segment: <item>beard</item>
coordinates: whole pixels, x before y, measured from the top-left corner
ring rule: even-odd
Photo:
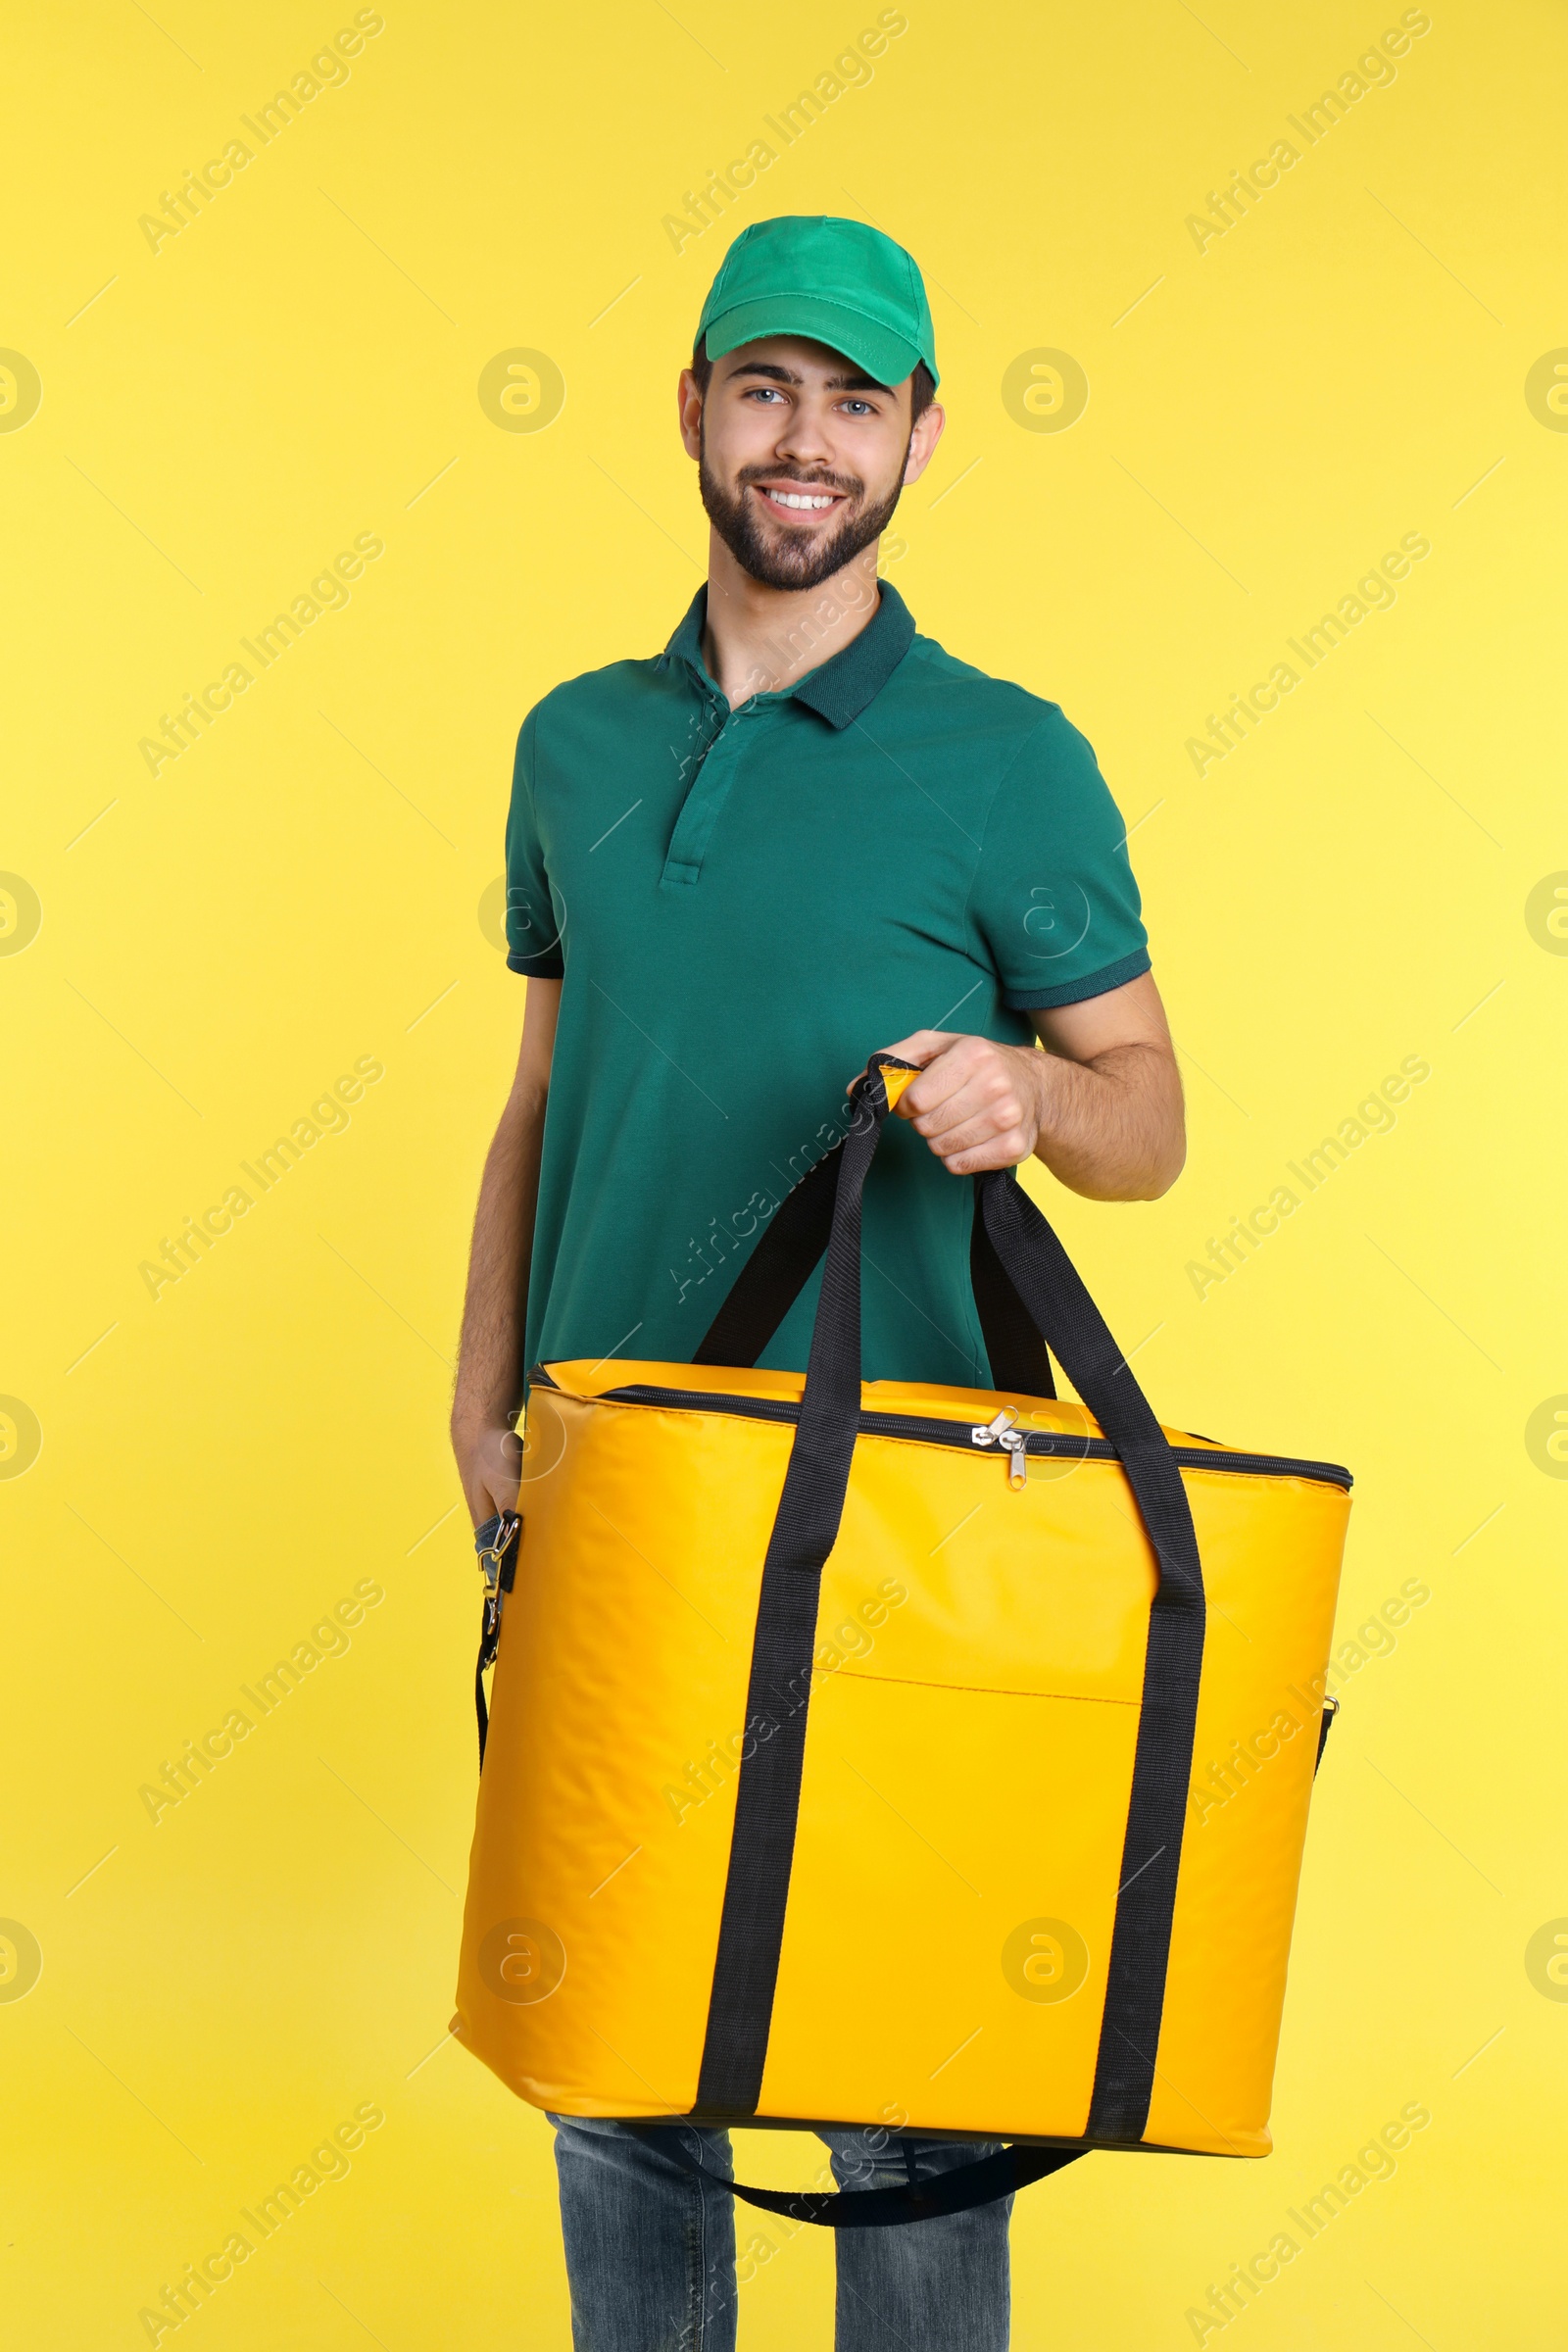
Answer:
[[[743,468],[733,490],[710,469],[704,445],[700,454],[699,483],[703,504],[711,523],[744,570],[760,583],[773,589],[798,592],[812,589],[836,574],[882,533],[897,508],[903,487],[903,466],[889,495],[867,507],[863,480],[845,474],[823,472],[811,477],[775,466]],[[803,489],[828,489],[843,494],[845,512],[833,530],[808,538],[780,529],[769,535],[760,509],[745,495],[749,484],[765,480],[795,482]]]

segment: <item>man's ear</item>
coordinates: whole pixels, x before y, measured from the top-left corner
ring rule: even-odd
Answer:
[[[906,487],[918,479],[928,465],[944,429],[946,420],[945,410],[938,404],[932,403],[923,412],[913,426],[903,481]]]
[[[679,380],[677,400],[679,429],[686,454],[696,462],[700,457],[701,443],[701,423],[704,396],[692,369],[687,368],[682,369]]]

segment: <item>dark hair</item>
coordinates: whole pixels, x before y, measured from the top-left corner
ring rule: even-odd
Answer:
[[[911,377],[911,426],[933,400],[936,388],[930,370],[922,360],[917,362]],[[708,357],[705,338],[694,350],[691,367],[699,388],[706,400],[712,369],[712,361]]]

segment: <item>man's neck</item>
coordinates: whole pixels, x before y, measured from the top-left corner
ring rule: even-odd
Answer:
[[[872,620],[878,606],[876,564],[879,542],[872,542],[843,569],[809,590],[788,591],[768,587],[745,571],[718,533],[711,529],[706,622],[702,642],[703,657],[710,673],[734,709],[757,694],[779,693],[844,650]]]

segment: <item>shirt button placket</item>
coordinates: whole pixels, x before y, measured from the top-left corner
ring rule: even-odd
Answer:
[[[731,711],[727,705],[710,704],[710,715],[724,714],[717,732],[709,740],[676,820],[661,880],[662,888],[688,888],[700,881],[705,854],[719,814],[734,780],[740,753],[739,723],[756,710],[755,702],[750,702]]]

